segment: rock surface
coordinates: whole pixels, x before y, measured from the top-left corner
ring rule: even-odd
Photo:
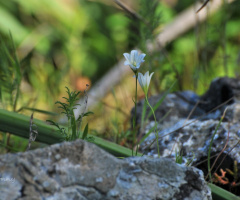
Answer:
[[[160,155],[175,160],[177,152],[183,154],[183,163],[193,160],[192,165],[196,166],[204,172],[205,176],[207,175],[207,158],[209,147],[213,137],[213,141],[211,151],[211,167],[216,160],[212,171],[221,175],[220,169],[224,170],[229,169],[233,171],[234,167],[234,161],[237,161],[237,165],[238,171],[236,175],[239,177],[240,165],[240,94],[240,80],[225,77],[216,79],[212,82],[207,92],[203,95],[199,97],[194,93],[190,91],[179,92],[167,95],[166,98],[156,111],[158,123],[158,134],[159,138],[158,142],[160,150]],[[140,146],[140,150],[150,156],[157,156],[157,147],[156,142],[151,147],[150,145],[156,138],[153,131]],[[142,134],[146,134],[150,129],[154,127],[155,123],[151,117]],[[227,174],[228,182],[226,185],[218,185],[226,189],[230,187],[234,180],[232,175]],[[151,97],[149,100],[152,105],[160,100],[162,95]],[[140,102],[138,111],[140,117],[144,101]],[[237,192],[235,194],[240,195],[240,187],[238,186]],[[161,121],[168,111],[170,111],[168,115]],[[223,119],[220,124],[221,116]]]
[[[240,101],[240,80],[235,78],[222,77],[224,78],[217,78],[213,80],[207,92],[201,96],[198,95],[191,91],[185,91],[172,93],[168,94],[164,100],[159,107],[155,111],[156,118],[162,122],[168,122],[177,118],[188,118],[193,119],[198,118],[202,115],[202,119],[220,119],[221,116],[226,106],[231,105]],[[137,124],[141,124],[141,116],[144,103],[144,99],[137,104]],[[156,105],[159,100],[165,95],[161,94],[149,98],[149,101],[152,106]],[[211,110],[216,108],[225,102],[225,104],[220,107],[209,114]],[[151,115],[150,120],[152,121],[155,119]],[[150,113],[150,108],[147,108],[147,113]],[[134,107],[132,110],[132,116],[134,113]]]
[[[145,157],[139,157],[123,159],[117,159],[99,148],[93,144],[78,140],[77,141],[58,144],[45,148],[23,153],[0,155],[0,173],[1,177],[0,184],[0,195],[1,199],[14,200],[12,199],[25,200],[54,200],[58,199],[65,200],[77,199],[84,200],[120,199],[125,200],[146,200],[150,199],[175,200],[188,200],[192,199],[201,200],[208,200],[212,199],[210,190],[207,186],[203,178],[203,173],[199,170],[193,167],[186,167],[175,163],[167,158],[153,159]]]

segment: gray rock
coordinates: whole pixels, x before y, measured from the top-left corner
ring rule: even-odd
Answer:
[[[209,89],[203,96],[199,97],[196,96],[190,91],[170,94],[167,97],[156,111],[156,116],[159,116],[157,125],[158,141],[160,152],[160,156],[169,158],[175,161],[176,157],[176,152],[183,154],[183,164],[185,164],[192,160],[192,165],[197,167],[203,171],[206,177],[208,172],[207,169],[207,160],[209,148],[212,138],[213,140],[211,151],[211,166],[213,166],[212,172],[216,172],[221,176],[220,169],[224,170],[229,169],[233,171],[234,167],[234,161],[237,161],[237,167],[239,172],[240,170],[240,112],[240,103],[239,99],[240,95],[240,80],[231,78],[224,77],[215,79],[211,84]],[[149,156],[157,157],[157,145],[156,141],[151,147],[150,144],[157,140],[153,131],[140,146],[140,150]],[[155,123],[151,117],[146,126],[142,131],[143,135],[149,132],[149,130],[155,126]],[[195,105],[198,99],[201,103],[196,106],[197,111],[192,112],[193,104],[195,101]],[[152,97],[150,102],[157,102],[162,96],[158,96]],[[169,109],[173,110],[167,118],[161,119]],[[228,179],[233,181],[233,176],[228,174],[226,176]],[[225,110],[227,110],[221,123],[219,124],[220,118],[222,117]],[[223,188],[228,189],[231,185],[231,181],[228,182],[230,183]],[[235,194],[240,195],[240,190],[236,190]],[[140,103],[139,111],[142,109],[141,102]],[[222,104],[228,100],[229,100],[226,104]],[[216,158],[215,166],[213,164]],[[187,97],[187,101],[183,99]],[[218,155],[221,156],[216,159]]]
[[[221,78],[217,78],[213,80],[207,92],[201,96],[198,95],[191,91],[180,91],[168,94],[162,102],[160,106],[156,109],[155,114],[157,119],[162,123],[171,121],[177,118],[187,118],[194,119],[202,117],[202,120],[213,119],[219,120],[224,111],[227,105],[231,105],[234,103],[239,102],[240,98],[240,80],[233,78],[223,77]],[[136,122],[139,126],[141,123],[141,117],[144,104],[144,100],[142,100],[137,103],[137,118]],[[149,102],[153,107],[161,100],[164,94],[159,94],[149,98]],[[212,111],[214,109],[224,103],[226,103],[220,107],[216,110]],[[147,114],[151,111],[149,107],[147,107]],[[134,107],[131,112],[132,116],[134,115]],[[153,116],[150,116],[150,121],[154,120]],[[211,112],[209,115],[210,110]]]
[[[166,96],[160,106],[155,110],[156,119],[161,120],[161,122],[167,122],[173,120],[176,116],[179,118],[186,118],[193,109],[199,99],[199,98],[194,92],[190,91],[185,91],[183,92],[177,92],[169,94]],[[144,100],[142,100],[137,103],[137,117],[136,121],[137,125],[140,125],[141,123],[142,112],[144,104]],[[149,102],[151,106],[154,106],[163,98],[164,94],[159,94],[161,95],[156,95],[149,98]],[[205,114],[204,110],[198,107],[196,108],[195,108],[191,116],[191,118]],[[146,116],[150,113],[151,109],[147,106]],[[134,107],[131,112],[132,118],[135,112]],[[155,119],[151,115],[149,119],[151,121]]]
[[[208,200],[212,199],[210,190],[207,186],[204,180],[202,171],[195,168],[179,165],[167,158],[153,159],[146,157],[138,157],[123,159],[117,159],[99,148],[93,144],[79,140],[74,142],[67,142],[36,150],[23,153],[0,155],[0,172],[1,176],[0,187],[0,195],[1,199],[13,200],[14,199],[25,200],[29,199],[53,200],[58,199],[65,200],[74,199],[93,200],[104,199],[109,200],[120,199],[125,200],[130,199],[146,200],[150,199],[175,200],[182,200],[195,199]]]
[[[207,112],[208,112],[225,102],[228,101],[227,105],[230,105],[234,103],[239,100],[240,94],[240,80],[236,78],[222,77],[221,78],[217,78],[211,82],[210,86],[208,90],[205,94],[200,97],[200,104],[197,106],[199,107]],[[225,107],[226,106],[222,106],[222,111]]]

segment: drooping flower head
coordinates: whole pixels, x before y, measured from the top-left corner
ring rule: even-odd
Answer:
[[[140,85],[144,92],[145,96],[147,96],[148,90],[152,75],[155,73],[153,71],[149,76],[149,71],[148,71],[143,75],[142,73],[138,73],[138,80]]]
[[[132,50],[130,54],[129,53],[125,53],[123,54],[126,60],[124,63],[124,65],[129,65],[133,71],[135,73],[136,73],[138,69],[139,69],[142,62],[144,62],[144,56],[145,58],[146,54],[139,54],[137,50]]]

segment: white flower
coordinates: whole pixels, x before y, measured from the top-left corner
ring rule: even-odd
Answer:
[[[140,85],[144,92],[145,96],[147,96],[148,90],[152,75],[155,73],[153,71],[149,76],[149,71],[148,71],[143,75],[142,73],[138,73],[138,80]]]
[[[138,51],[136,50],[132,50],[130,54],[129,53],[125,53],[123,54],[126,60],[124,63],[124,65],[129,65],[134,72],[134,73],[139,69],[142,62],[144,62],[144,56],[145,58],[146,54],[138,54]]]

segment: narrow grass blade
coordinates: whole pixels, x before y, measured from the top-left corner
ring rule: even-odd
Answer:
[[[213,141],[216,134],[221,124],[223,119],[224,119],[226,111],[227,111],[227,108],[226,108],[220,120],[219,121],[218,125],[217,126],[213,135],[212,136],[209,147],[208,152],[208,174],[207,178],[209,175],[209,179],[211,182],[212,183],[211,168],[210,164],[211,152]]]
[[[127,148],[116,144],[109,141],[107,141],[101,138],[94,136],[95,140],[94,141],[95,144],[104,149],[108,152],[117,157],[130,157],[132,156],[132,152],[131,150]],[[139,153],[138,152],[138,156],[140,156],[143,154]]]
[[[155,113],[156,110],[161,104],[168,94],[170,93],[176,82],[176,80],[171,86],[165,93],[159,101],[155,104],[153,108],[153,109]],[[150,111],[147,116],[147,118],[151,117],[153,114],[153,112],[151,111]]]
[[[141,140],[140,139],[139,145],[148,137],[150,133],[154,132],[155,126],[151,128],[144,136]]]
[[[85,137],[86,137],[88,133],[88,122],[84,129],[82,137],[83,141]]]
[[[144,103],[141,117],[141,128],[143,128],[144,123],[146,115],[147,105],[146,100],[144,100]]]
[[[235,196],[234,194],[227,191],[213,184],[209,183],[208,184],[208,185],[210,188],[212,192],[212,198],[215,200],[240,200],[240,197]]]
[[[29,126],[30,116],[27,116],[12,112],[0,109],[0,131],[6,132],[23,137],[24,138],[29,138]],[[47,144],[53,144],[61,142],[64,140],[64,136],[58,133],[58,128],[53,126],[49,125],[42,121],[37,119],[34,119],[34,124],[36,124],[38,132],[38,136],[35,141],[41,142]],[[108,141],[107,141],[96,136],[94,136],[94,143],[108,152],[118,157],[127,157],[132,156],[132,152],[131,150],[127,148]],[[140,152],[138,155],[141,156]],[[87,135],[91,136],[90,134]]]
[[[34,108],[27,107],[23,107],[19,109],[18,112],[19,112],[23,110],[30,110],[31,111],[40,113],[48,115],[55,116],[60,115],[57,113],[48,111]]]
[[[5,110],[0,109],[0,131],[7,132],[25,138],[29,139],[29,128],[30,116],[27,116],[19,114],[14,112],[10,112]],[[56,127],[52,126],[51,126],[40,120],[36,119],[34,119],[34,124],[36,124],[39,135],[36,139],[36,141],[48,144],[52,144],[60,142],[64,140],[64,138],[61,134],[57,133],[58,129]]]
[[[72,137],[71,141],[72,139],[72,141],[77,139],[77,134],[76,123],[75,116],[73,111],[71,111],[71,123]]]

